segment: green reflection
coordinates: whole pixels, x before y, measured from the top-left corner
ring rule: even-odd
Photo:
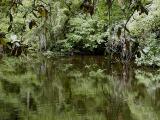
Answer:
[[[160,78],[159,71],[155,70],[137,69],[133,64],[129,63],[124,64],[118,63],[110,65],[103,57],[97,56],[77,56],[73,57],[69,57],[46,59],[40,58],[36,61],[25,58],[5,58],[0,64],[0,120],[76,120],[134,120],[156,120],[160,119],[160,83],[159,85]]]

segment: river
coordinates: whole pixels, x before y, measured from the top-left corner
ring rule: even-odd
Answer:
[[[159,70],[150,68],[144,68],[138,67],[132,63],[119,63],[115,60],[111,65],[105,57],[99,56],[69,56],[71,57],[45,58],[41,58],[32,62],[28,62],[23,59],[19,59],[15,58],[7,59],[0,63],[0,120],[160,120],[160,77]]]

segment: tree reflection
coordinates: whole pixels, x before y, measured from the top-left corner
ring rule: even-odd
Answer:
[[[22,63],[20,61],[10,64],[6,63],[0,64],[1,69],[0,72],[0,93],[1,95],[0,100],[1,104],[0,109],[0,119],[5,120],[18,120],[16,119],[25,120],[54,120],[52,119],[61,120],[68,120],[75,119],[79,120],[86,119],[91,120],[95,119],[106,120],[130,120],[134,119],[141,120],[150,120],[152,117],[152,120],[156,120],[160,118],[159,114],[159,76],[158,72],[150,72],[143,70],[135,69],[134,65],[130,63],[124,64],[117,63],[109,67],[107,63],[103,57],[69,57],[71,58],[48,59],[35,63]],[[28,65],[26,67],[22,65]]]

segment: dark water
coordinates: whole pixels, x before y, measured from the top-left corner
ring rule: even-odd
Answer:
[[[15,60],[17,58],[7,59],[0,63],[0,120],[160,120],[160,77],[159,70],[136,68],[134,64],[128,63],[124,64],[118,63],[110,64],[104,57],[94,56],[76,56],[74,57],[67,57],[47,59],[45,58],[38,61],[28,62],[24,60]]]

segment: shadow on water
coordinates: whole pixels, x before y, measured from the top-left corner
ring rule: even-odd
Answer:
[[[0,65],[0,120],[76,120],[133,120],[160,120],[160,77],[159,70],[143,69],[138,68],[132,63],[124,63],[126,64],[118,63],[110,64],[103,56],[75,56],[73,57],[69,57],[46,59],[40,59],[39,62],[27,62],[16,60],[18,61],[14,63],[15,58],[7,62],[2,62]]]

